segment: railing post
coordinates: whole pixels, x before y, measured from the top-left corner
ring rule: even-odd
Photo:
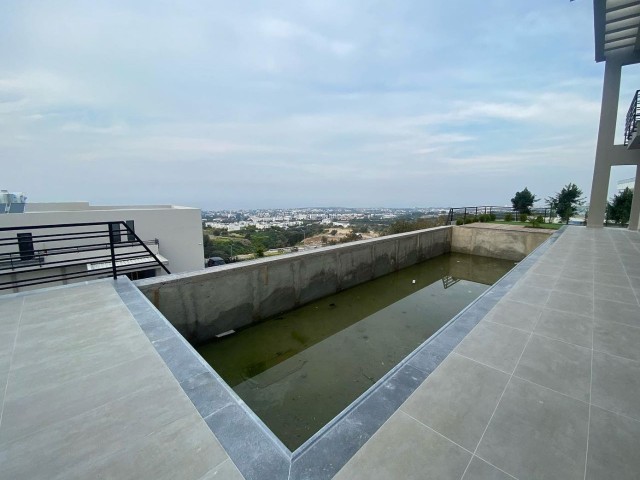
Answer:
[[[115,281],[117,278],[117,272],[115,255],[114,240],[114,229],[117,224],[118,229],[120,228],[120,224],[110,223],[108,224],[109,232],[109,242],[111,259],[112,269],[112,274]]]

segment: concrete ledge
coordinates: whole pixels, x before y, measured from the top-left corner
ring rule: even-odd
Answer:
[[[262,259],[214,268],[204,271],[166,276],[137,281],[136,285],[186,338],[195,343],[204,342],[225,331],[236,329],[290,310],[312,301],[379,277],[399,269],[407,267],[450,251],[452,227],[445,226],[362,241],[279,257]]]

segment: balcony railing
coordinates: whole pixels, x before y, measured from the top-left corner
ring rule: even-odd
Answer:
[[[473,207],[464,207],[450,208],[447,217],[447,222],[450,223],[460,219],[464,222],[469,218],[479,217],[481,215],[495,215],[496,220],[505,220],[506,215],[510,214],[513,221],[521,221],[523,214],[516,210],[510,207],[500,206],[477,206]],[[528,218],[542,216],[545,222],[550,222],[555,215],[551,208],[531,208],[530,213],[526,214]]]
[[[149,246],[159,245],[158,239],[144,242],[126,222],[120,221],[9,227],[0,228],[0,290],[14,289],[89,277],[114,277],[131,272],[160,267],[167,273],[171,273]]]
[[[637,133],[637,125],[640,118],[640,112],[638,103],[638,99],[640,92],[640,90],[637,90],[634,96],[626,116],[626,120],[624,138],[624,145],[628,146],[636,133]]]

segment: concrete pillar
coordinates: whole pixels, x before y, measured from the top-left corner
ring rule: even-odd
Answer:
[[[630,230],[638,230],[640,221],[640,164],[636,168],[636,173],[634,187],[634,194],[632,202],[628,228]]]
[[[615,137],[616,120],[618,109],[621,73],[621,64],[608,60],[605,64],[605,69],[600,120],[592,185],[590,199],[589,214],[587,227],[603,227],[612,159],[612,154]]]

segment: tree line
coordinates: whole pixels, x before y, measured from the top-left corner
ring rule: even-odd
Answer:
[[[578,207],[584,205],[585,201],[582,190],[578,186],[573,183],[569,183],[553,196],[547,198],[546,203],[557,215],[564,223],[568,223],[570,218],[576,213]],[[627,224],[629,220],[633,195],[633,190],[627,187],[624,191],[614,195],[611,200],[607,203],[606,211],[606,215],[607,222],[612,221],[617,224]],[[511,200],[514,210],[524,214],[530,214],[532,206],[539,199],[525,187],[522,191],[516,192],[514,196]]]

